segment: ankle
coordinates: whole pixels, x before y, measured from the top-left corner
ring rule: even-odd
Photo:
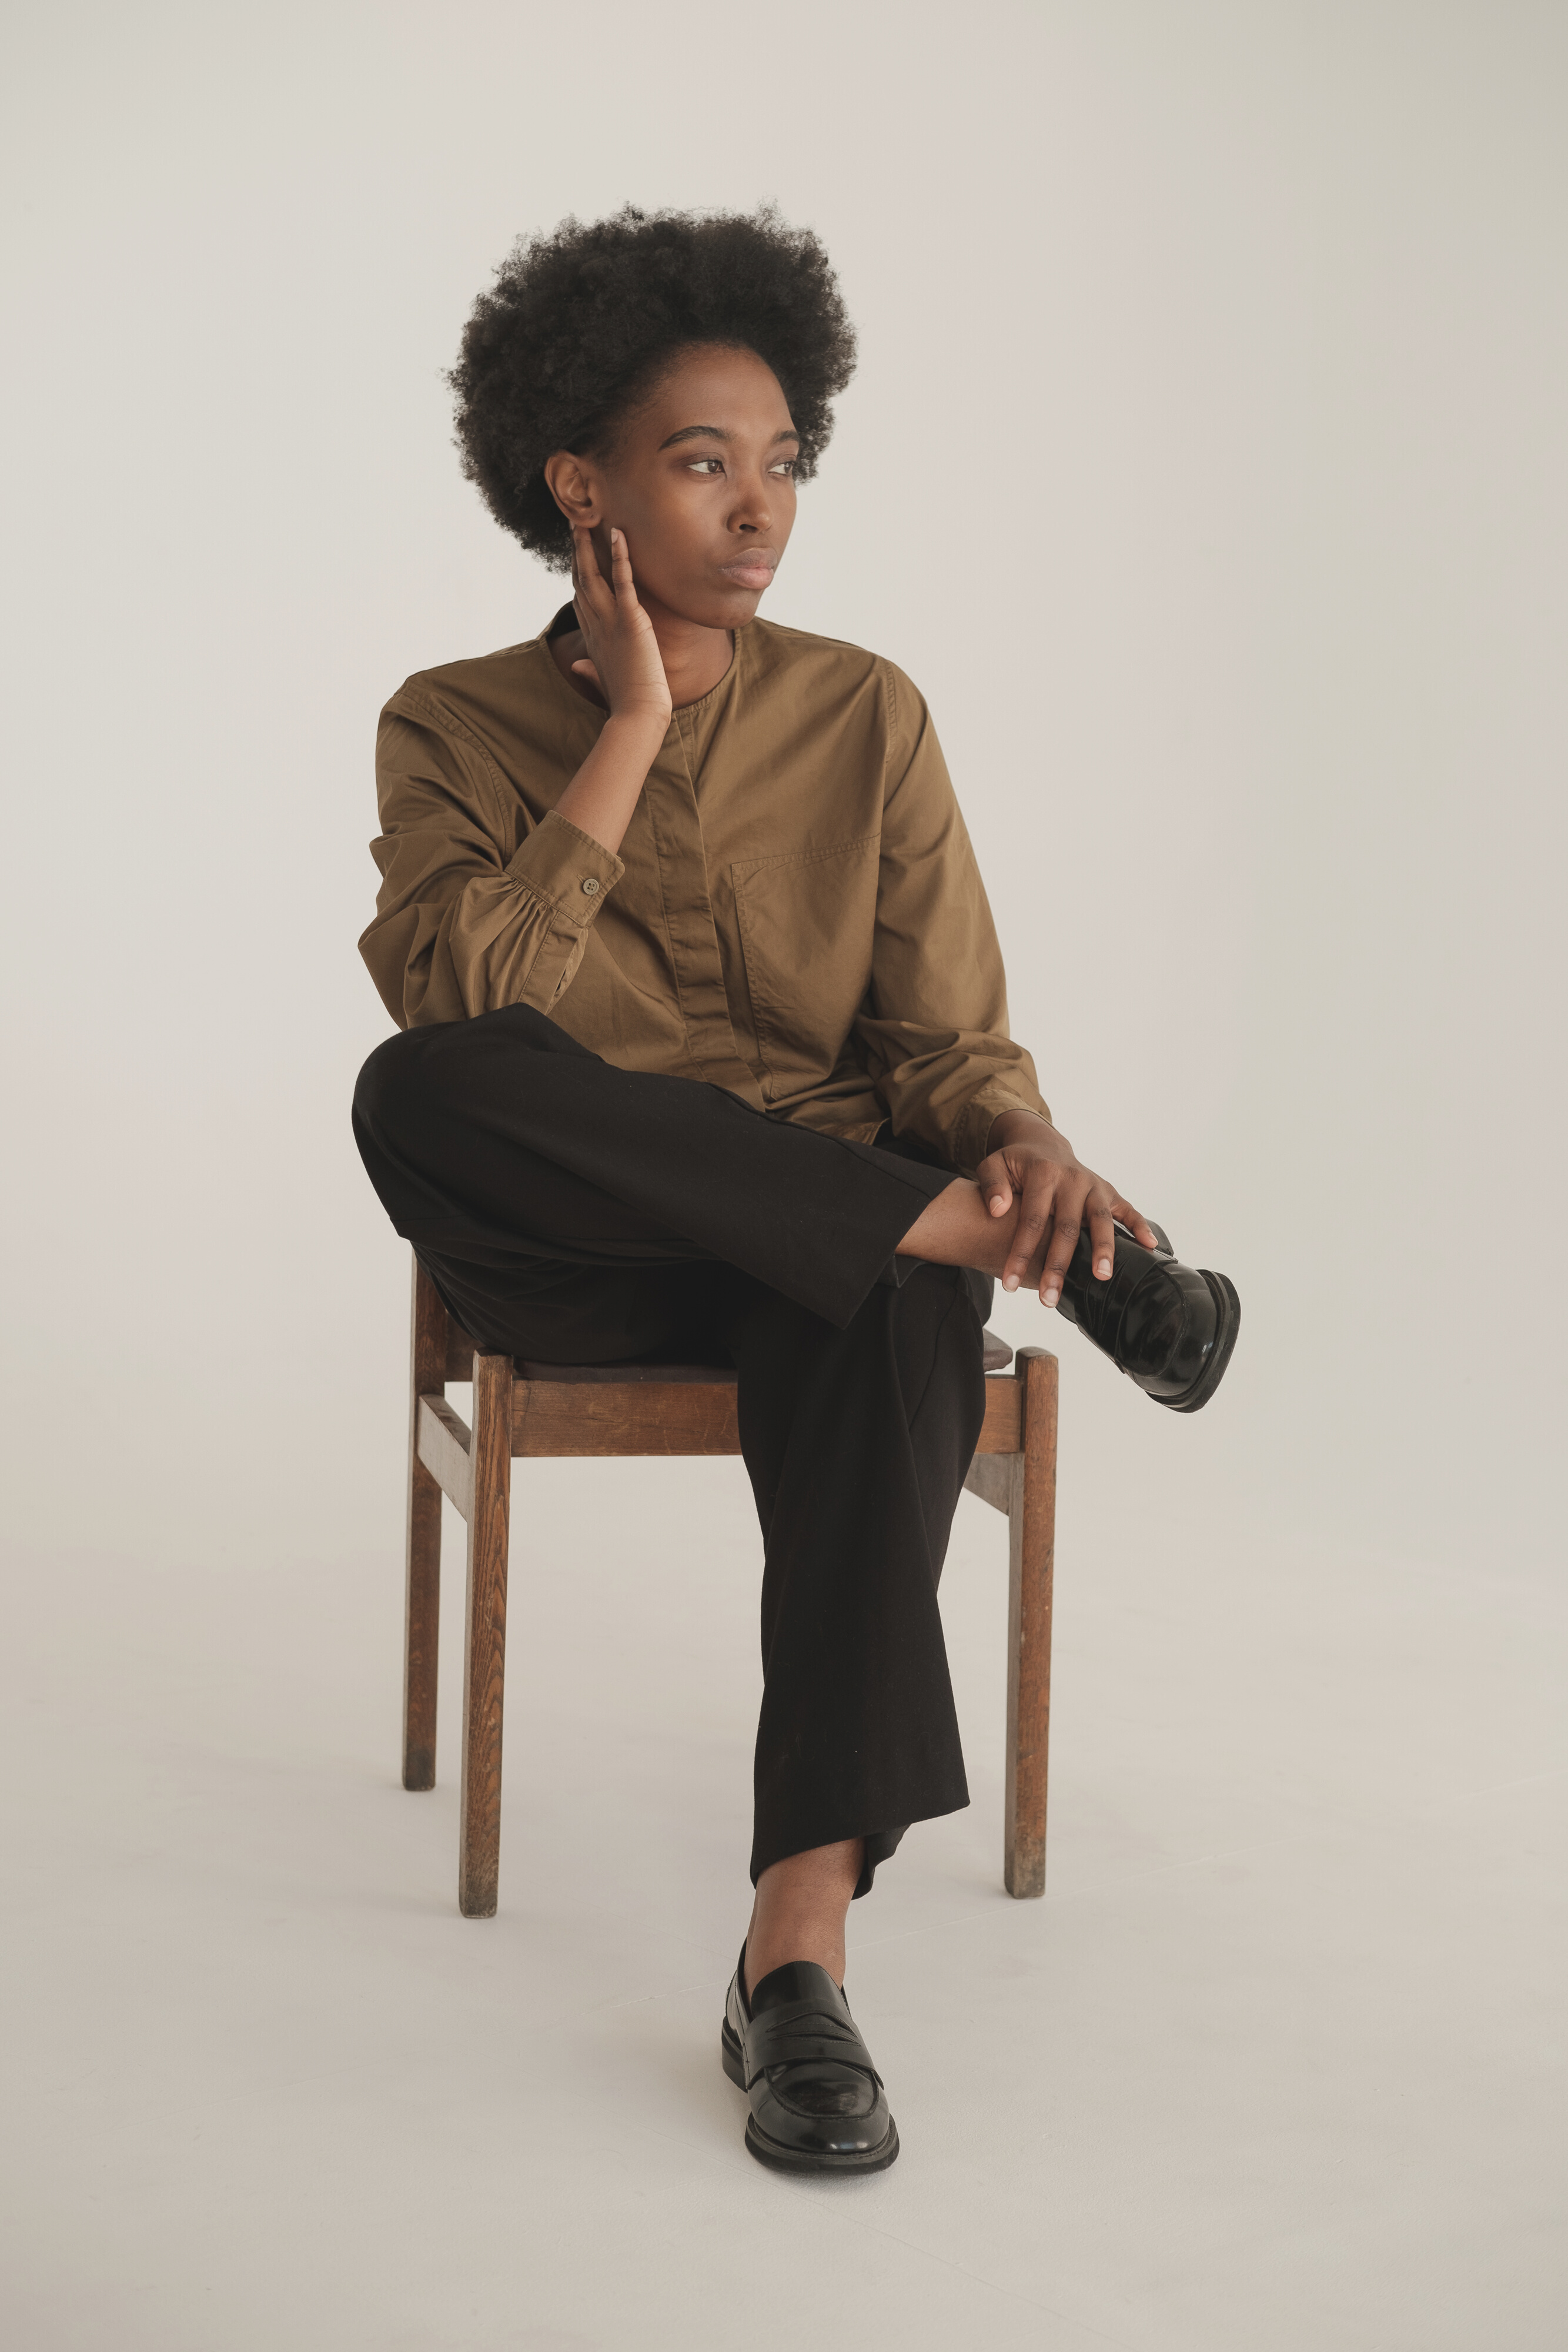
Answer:
[[[842,1925],[836,1931],[814,1932],[808,1928],[759,1937],[754,1929],[747,1934],[744,1968],[745,1989],[748,2005],[758,1985],[778,1969],[794,1963],[810,1963],[824,1968],[841,1990],[845,1970],[845,1944]]]
[[[745,1951],[744,1981],[748,2002],[757,1985],[775,1969],[793,1961],[821,1965],[841,1987],[845,1963],[844,1935],[848,1907],[863,1864],[863,1841],[857,1839],[808,1851],[771,1866],[759,1879]]]
[[[898,1244],[899,1255],[935,1264],[965,1266],[997,1278],[1004,1272],[1013,1250],[1020,1203],[1017,1201],[1004,1216],[992,1217],[978,1186],[968,1179],[956,1178],[942,1193],[933,1199]]]

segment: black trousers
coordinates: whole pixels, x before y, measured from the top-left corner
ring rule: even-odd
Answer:
[[[688,1079],[621,1071],[581,1047],[540,1013],[519,1006],[392,1037],[371,1055],[355,1088],[354,1132],[369,1174],[397,1231],[412,1243],[449,1308],[486,1349],[545,1361],[591,1363],[661,1359],[736,1365],[740,1437],[766,1542],[761,1617],[765,1688],[756,1750],[752,1878],[786,1855],[852,1836],[867,1841],[861,1893],[909,1824],[968,1802],[936,1595],[950,1526],[984,1415],[981,1335],[991,1286],[981,1276],[898,1258],[896,1245],[952,1172],[904,1150],[848,1143],[768,1119],[722,1089]]]

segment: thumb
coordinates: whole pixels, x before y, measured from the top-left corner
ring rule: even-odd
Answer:
[[[988,1160],[977,1172],[977,1181],[988,1212],[993,1217],[1004,1215],[1013,1205],[1013,1189],[1004,1163]]]

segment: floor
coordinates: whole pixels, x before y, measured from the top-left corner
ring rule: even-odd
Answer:
[[[943,1591],[975,1799],[967,1812],[916,1832],[852,1922],[849,1993],[890,2086],[904,2154],[885,2177],[808,2187],[765,2174],[741,2148],[742,2103],[718,2071],[717,2017],[744,1921],[757,1542],[737,1465],[604,1465],[585,1530],[581,1465],[517,1465],[501,1916],[467,1923],[455,1910],[457,1573],[449,1577],[441,1787],[412,1797],[394,1780],[400,1567],[389,1557],[250,1572],[137,1569],[109,1558],[20,1564],[4,1648],[7,1905],[0,1982],[8,2023],[0,2311],[13,2352],[570,2352],[580,2347],[987,2347],[987,2352],[1556,2352],[1568,2338],[1564,2266],[1564,1599],[1490,1561],[1470,1575],[1137,1511],[1125,1497],[1063,1504],[1048,1896],[1015,1905],[999,1889],[1005,1539],[1000,1518],[966,1499]]]

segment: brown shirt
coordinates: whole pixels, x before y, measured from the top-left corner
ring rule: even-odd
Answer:
[[[361,950],[388,1009],[402,1027],[449,1021],[517,1003],[532,1004],[613,1065],[712,1081],[770,1114],[838,1135],[869,1140],[884,1119],[972,1173],[998,1113],[1019,1107],[1045,1114],[1030,1055],[1009,1040],[1003,966],[986,896],[925,702],[894,665],[851,646],[758,621],[737,634],[732,667],[707,697],[676,711],[617,856],[556,814],[554,805],[595,741],[605,714],[575,692],[558,669],[546,638],[416,675],[386,705],[376,763],[382,834],[372,847],[383,881]]]

